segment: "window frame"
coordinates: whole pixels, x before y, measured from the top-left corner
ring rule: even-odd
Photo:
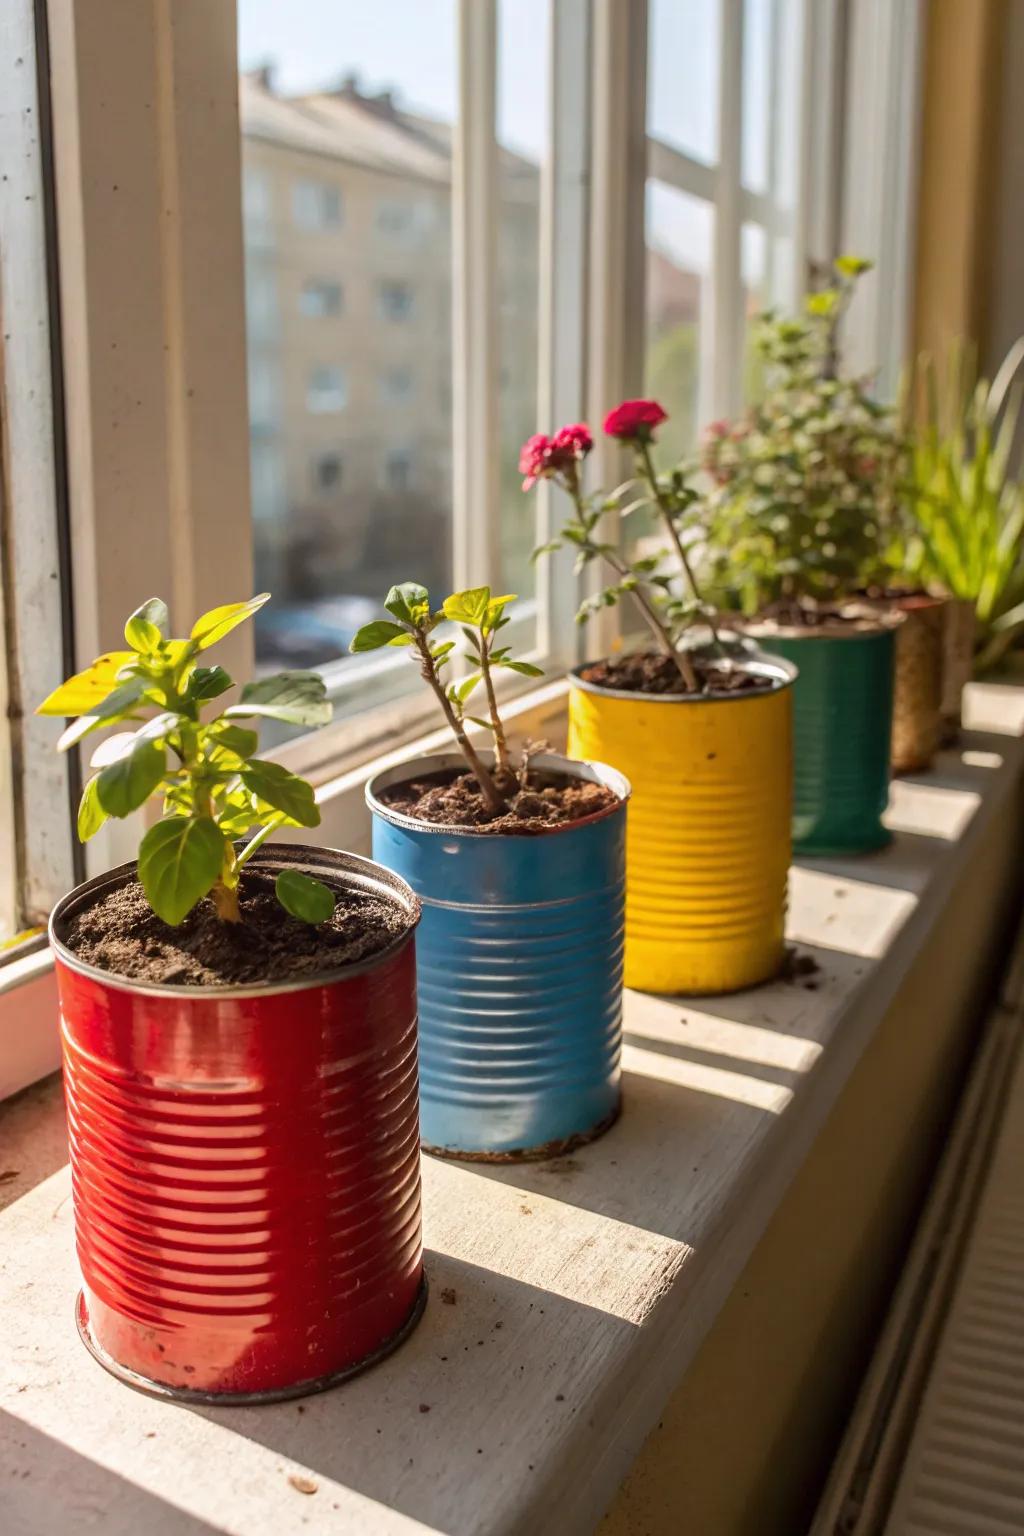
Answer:
[[[120,618],[144,596],[159,570],[176,614],[191,612],[250,586],[251,545],[241,164],[234,6],[137,0],[126,23],[118,0],[46,0],[53,40],[62,297],[69,325],[68,416],[73,459],[75,638],[78,654],[91,655],[113,643]],[[765,196],[741,187],[743,0],[720,0],[720,164],[709,166],[646,134],[647,0],[558,0],[550,6],[549,143],[542,167],[538,406],[539,428],[582,417],[598,423],[610,402],[643,389],[643,193],[647,175],[713,202],[716,210],[714,328],[721,365],[706,380],[700,417],[739,406],[739,242],[742,223],[769,220]],[[495,454],[499,368],[496,242],[500,225],[496,127],[497,0],[456,0],[459,109],[453,159],[453,508],[455,585],[470,585],[496,577],[501,499]],[[878,0],[798,0],[802,17],[800,125],[799,197],[793,217],[802,250],[822,260],[833,254],[843,215],[834,188],[842,145],[844,38]],[[431,717],[431,701],[398,692],[402,657],[325,669],[333,692],[355,706],[372,697],[382,703],[275,750],[275,756],[324,783],[373,751],[411,739]],[[572,621],[580,586],[562,553],[538,568],[536,600],[520,605],[516,627],[528,653],[553,676],[582,659],[581,634]],[[535,497],[538,542],[548,538],[565,511],[545,484]],[[92,845],[97,868],[131,849],[131,832],[116,827]],[[128,433],[112,431],[115,398],[125,383],[143,401]],[[592,655],[615,643],[617,614],[606,610],[582,642]],[[617,449],[601,441],[587,469],[593,482],[618,477]],[[239,631],[225,660],[244,674],[251,667],[252,641]],[[124,558],[104,559],[107,541],[126,524],[137,534]],[[920,41],[915,36],[885,78],[892,99]],[[893,107],[886,118],[906,137],[914,124]],[[530,686],[509,677],[509,698]],[[95,39],[115,37],[105,56]],[[105,347],[116,338],[117,366]]]
[[[0,181],[0,291],[4,336],[0,389],[0,785],[0,939],[45,921],[51,905],[80,875],[83,863],[72,833],[71,809],[78,792],[77,763],[54,751],[61,723],[36,717],[33,708],[74,668],[70,632],[65,455],[61,390],[61,328],[53,262],[54,213],[45,27],[38,31],[33,0],[10,0],[0,17],[0,132],[4,136],[6,173]]]

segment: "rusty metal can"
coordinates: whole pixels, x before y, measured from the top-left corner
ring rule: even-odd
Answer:
[[[80,885],[54,908],[50,929],[59,989],[77,1246],[83,1282],[77,1308],[80,1333],[93,1354],[119,1379],[154,1394],[186,1401],[251,1404],[322,1390],[358,1371],[395,1347],[417,1322],[425,1299],[421,1237],[414,931],[419,903],[405,882],[367,860],[329,850],[282,845],[259,850],[252,866],[274,873],[287,866],[397,904],[409,920],[408,930],[379,953],[325,976],[290,983],[198,988],[138,983],[83,963],[63,943],[70,919],[136,875],[132,863]]]
[[[950,598],[945,609],[945,621],[941,715],[941,744],[950,744],[957,739],[961,726],[962,691],[973,676],[976,623],[976,605],[973,599]]]
[[[929,767],[940,744],[947,599],[926,594],[911,594],[893,599],[893,606],[905,618],[896,635],[892,744],[892,769],[894,773],[916,772]]]

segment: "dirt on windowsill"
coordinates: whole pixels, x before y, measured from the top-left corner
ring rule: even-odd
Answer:
[[[146,983],[202,988],[299,981],[332,972],[383,950],[409,928],[408,916],[398,904],[381,897],[334,888],[338,899],[332,919],[320,925],[305,924],[290,916],[277,900],[272,877],[254,871],[243,876],[240,887],[241,924],[227,923],[218,917],[210,900],[204,897],[178,927],[170,927],[151,910],[140,882],[133,879],[72,918],[62,941],[80,960],[115,975]]]
[[[555,772],[530,770],[523,790],[514,785],[504,786],[509,794],[507,811],[495,817],[489,809],[474,775],[467,772],[447,770],[420,776],[380,792],[380,803],[403,815],[429,823],[479,829],[507,835],[528,835],[550,831],[554,826],[567,825],[599,813],[618,803],[616,793],[602,785]]]

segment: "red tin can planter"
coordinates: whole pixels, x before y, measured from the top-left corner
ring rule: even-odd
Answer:
[[[409,916],[410,931],[373,957],[308,982],[215,988],[145,985],[84,965],[60,942],[69,917],[135,874],[131,863],[79,887],[55,907],[50,926],[58,979],[78,1255],[83,1279],[77,1314],[83,1339],[105,1367],[132,1385],[172,1398],[221,1403],[261,1402],[323,1390],[389,1353],[414,1326],[423,1308],[414,933],[420,906],[407,884],[371,861],[327,850],[282,845],[261,850],[253,865],[272,873],[287,865],[397,902]]]

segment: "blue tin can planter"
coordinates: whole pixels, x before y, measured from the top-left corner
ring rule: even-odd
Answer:
[[[373,857],[409,881],[423,905],[417,941],[422,1139],[426,1150],[454,1157],[509,1160],[559,1155],[597,1136],[615,1120],[619,1109],[624,928],[626,779],[609,767],[542,754],[533,764],[606,785],[617,795],[617,804],[591,817],[540,833],[518,835],[430,823],[393,811],[378,798],[390,787],[416,777],[465,768],[461,757],[448,753],[403,764],[375,776],[366,789],[373,820]]]

